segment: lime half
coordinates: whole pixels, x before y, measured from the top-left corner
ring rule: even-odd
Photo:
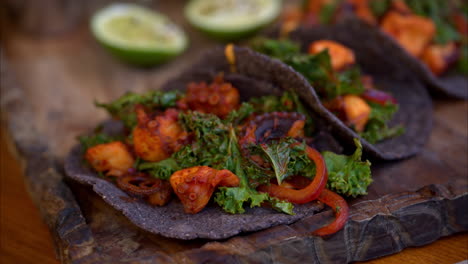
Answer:
[[[228,41],[242,38],[251,35],[277,18],[281,10],[281,0],[192,0],[185,6],[185,15],[191,24],[197,28],[215,38]]]
[[[164,62],[182,53],[187,47],[187,38],[184,32],[164,15],[140,6],[133,4],[127,4],[119,3],[110,5],[110,6],[99,11],[92,17],[91,24],[91,30],[98,41],[113,54],[118,57],[127,62],[139,65],[148,66]]]

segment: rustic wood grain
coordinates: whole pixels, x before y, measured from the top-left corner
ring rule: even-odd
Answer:
[[[96,111],[92,104],[93,99],[109,101],[127,90],[140,91],[155,88],[190,64],[202,48],[212,46],[213,42],[198,35],[187,27],[179,12],[174,11],[180,2],[161,6],[186,28],[193,40],[189,51],[179,58],[163,67],[151,69],[138,69],[117,62],[95,43],[85,25],[63,35],[51,38],[37,39],[15,31],[5,30],[8,37],[2,41],[1,104],[6,123],[19,154],[26,162],[25,178],[28,189],[52,233],[62,263],[128,263],[133,262],[148,263],[157,261],[163,263],[257,262],[280,261],[286,262],[313,261],[336,263],[368,259],[397,252],[406,247],[430,243],[441,237],[468,229],[467,213],[463,209],[467,207],[467,137],[466,102],[454,101],[436,102],[434,131],[424,151],[416,157],[400,162],[377,164],[374,170],[375,180],[368,195],[352,201],[351,219],[344,230],[333,236],[325,239],[309,236],[309,232],[331,220],[332,216],[329,211],[304,219],[290,226],[278,226],[264,231],[238,236],[225,241],[212,242],[201,240],[183,242],[149,234],[131,224],[128,220],[105,203],[89,189],[76,183],[63,181],[62,160],[73,144],[77,135],[89,130],[105,117],[104,113]]]

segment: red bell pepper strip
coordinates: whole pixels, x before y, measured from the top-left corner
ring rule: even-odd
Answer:
[[[346,202],[342,197],[335,193],[325,188],[321,193],[318,199],[319,200],[332,208],[335,213],[335,219],[332,223],[317,230],[313,232],[314,235],[323,236],[333,234],[342,229],[346,223],[349,215],[349,210],[348,206]]]
[[[388,103],[397,104],[397,102],[395,98],[391,95],[385,92],[379,90],[373,89],[368,89],[360,96],[364,99],[368,101],[376,103],[384,106]]]
[[[276,184],[264,185],[259,186],[258,190],[261,192],[266,192],[271,196],[283,200],[298,204],[303,204],[317,199],[324,188],[328,179],[328,176],[325,162],[323,158],[320,153],[316,150],[306,145],[306,152],[309,158],[309,159],[313,160],[316,166],[316,172],[314,180],[307,186],[305,188],[297,190],[280,186]]]

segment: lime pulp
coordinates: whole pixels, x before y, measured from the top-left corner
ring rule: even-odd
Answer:
[[[185,6],[185,15],[191,24],[202,31],[215,38],[223,40],[234,40],[248,36],[256,32],[276,19],[281,10],[281,0],[192,0]]]
[[[91,24],[91,30],[98,41],[113,54],[123,60],[134,64],[143,65],[152,65],[164,62],[180,54],[186,49],[188,41],[184,32],[164,15],[146,8],[133,4],[127,4],[117,3],[110,6],[99,11],[92,17]]]

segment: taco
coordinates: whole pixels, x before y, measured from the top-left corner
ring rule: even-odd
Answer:
[[[311,28],[301,27],[289,33],[289,40],[257,39],[250,44],[254,49],[283,61],[305,77],[313,88],[315,103],[311,105],[314,111],[319,114],[332,125],[336,134],[345,144],[355,138],[360,136],[363,140],[364,149],[375,158],[389,160],[400,159],[415,155],[424,145],[430,133],[432,121],[432,105],[428,94],[415,77],[400,65],[401,61],[393,56],[394,46],[381,41],[383,36],[380,32],[373,30],[363,30],[369,25],[357,20],[350,20],[345,23]],[[354,60],[357,65],[353,65]]]
[[[468,98],[468,46],[468,18],[466,14],[468,6],[463,1],[453,0],[449,1],[439,0],[430,1],[408,0],[339,0],[329,1],[307,1],[300,11],[296,11],[285,18],[283,28],[287,29],[294,25],[316,26],[320,24],[329,24],[340,23],[347,19],[356,18],[364,21],[368,24],[380,29],[386,36],[383,41],[396,43],[402,50],[396,52],[402,63],[414,72],[437,94],[464,99]],[[369,27],[362,30],[370,30]]]
[[[340,155],[341,147],[330,134],[327,126],[308,107],[314,103],[310,88],[304,78],[284,65],[245,48],[234,48],[216,48],[204,55],[202,60],[158,90],[141,95],[129,93],[109,104],[98,104],[119,120],[105,123],[98,132],[81,138],[82,144],[72,150],[65,163],[65,170],[69,178],[88,185],[108,203],[121,212],[133,223],[148,232],[179,239],[222,239],[244,232],[256,231],[281,224],[288,224],[321,210],[324,206],[315,199],[333,207],[337,217],[333,224],[319,229],[316,234],[323,235],[338,231],[346,223],[347,207],[345,200],[333,192],[349,196],[363,195],[371,182],[370,163],[361,161],[362,149],[359,141],[355,141],[357,149],[352,156]]]

